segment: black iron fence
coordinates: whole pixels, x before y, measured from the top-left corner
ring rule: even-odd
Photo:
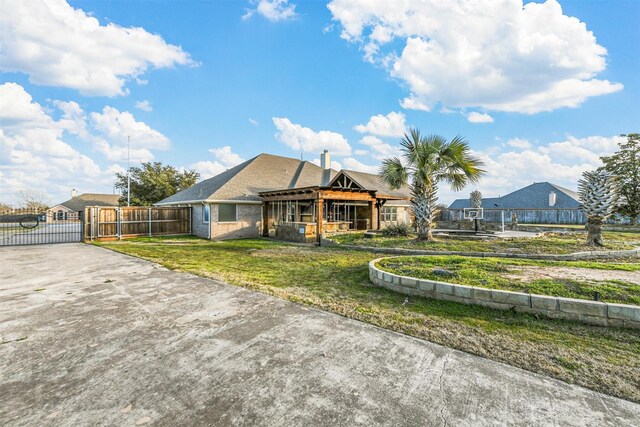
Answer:
[[[0,246],[25,245],[45,244],[78,242],[82,241],[83,219],[83,213],[70,211],[61,213],[42,209],[15,209],[11,210],[0,211]]]

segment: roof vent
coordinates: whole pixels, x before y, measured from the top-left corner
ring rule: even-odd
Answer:
[[[552,191],[549,194],[549,200],[548,202],[550,207],[551,207],[555,206],[556,202],[556,193]]]

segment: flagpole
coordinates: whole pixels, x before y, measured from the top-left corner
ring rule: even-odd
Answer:
[[[130,136],[128,136],[128,149],[127,170],[127,206],[130,206]]]

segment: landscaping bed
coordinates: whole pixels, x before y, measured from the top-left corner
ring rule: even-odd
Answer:
[[[421,257],[402,257],[384,258],[376,266],[385,271],[403,276],[453,283],[462,285],[542,295],[592,300],[596,291],[600,301],[615,303],[640,305],[640,263],[634,263],[617,261],[603,262],[582,261],[562,262],[506,259],[498,258],[475,258],[456,256],[425,256]]]
[[[591,247],[586,245],[586,232],[582,231],[563,233],[544,233],[542,237],[530,238],[519,238],[484,240],[459,240],[454,238],[440,239],[433,241],[417,241],[414,236],[404,237],[386,237],[381,235],[373,238],[365,238],[363,233],[354,233],[332,236],[331,240],[338,244],[382,248],[399,248],[434,251],[507,253],[542,254],[565,254],[588,251],[630,250],[640,246],[640,233],[630,232],[603,232],[605,247]]]
[[[537,318],[532,315],[417,297],[408,297],[373,285],[369,280],[368,263],[380,256],[372,252],[350,250],[339,247],[314,248],[260,239],[215,242],[192,238],[143,238],[117,242],[102,242],[100,246],[160,263],[169,268],[224,280],[232,284],[245,287],[318,308],[532,371],[640,403],[640,334],[637,330],[596,327],[575,322]]]

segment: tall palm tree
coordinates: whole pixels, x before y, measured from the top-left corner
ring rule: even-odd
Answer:
[[[399,188],[404,185],[409,185],[413,199],[411,203],[415,218],[415,223],[418,235],[418,240],[433,240],[432,233],[432,223],[436,207],[438,183],[443,182],[450,184],[452,189],[457,191],[463,189],[468,182],[476,183],[485,172],[480,167],[484,165],[481,160],[471,155],[468,143],[463,137],[457,136],[450,141],[438,135],[422,136],[418,129],[411,129],[409,135],[405,134],[401,142],[402,161],[397,157],[384,159],[380,171],[381,180],[393,188]]]

